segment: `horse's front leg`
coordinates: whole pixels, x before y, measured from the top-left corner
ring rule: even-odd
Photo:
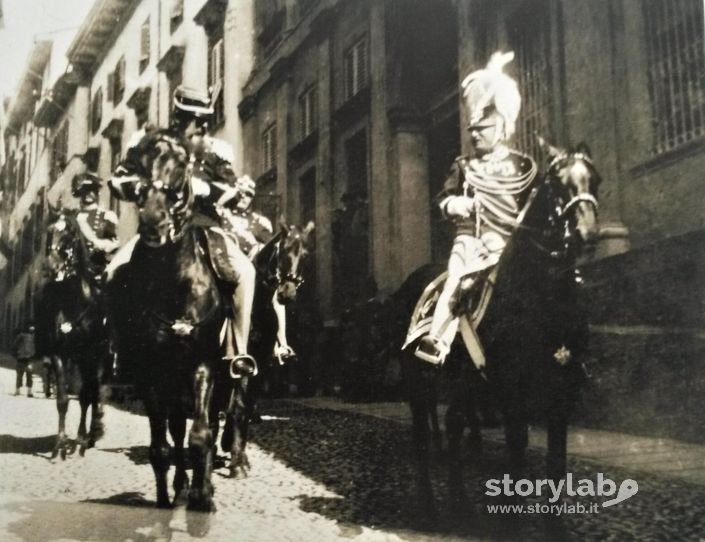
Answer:
[[[430,447],[431,437],[429,413],[436,408],[435,397],[435,391],[437,375],[435,368],[431,369],[421,367],[416,359],[411,358],[406,360],[408,369],[407,379],[409,403],[412,416],[412,437],[414,446],[416,467],[416,480],[419,515],[425,520],[436,521],[438,513],[436,509],[430,474]]]
[[[174,412],[169,416],[168,427],[174,446],[174,462],[176,470],[173,483],[174,494],[174,504],[179,505],[184,504],[189,486],[189,480],[186,471],[185,453],[184,446],[186,430],[186,416],[182,411]]]
[[[449,406],[446,412],[446,430],[448,442],[448,484],[450,495],[451,505],[457,509],[463,509],[467,501],[467,497],[463,480],[463,467],[461,457],[461,446],[463,434],[466,423],[466,391],[463,380],[459,378],[454,382],[450,392]]]
[[[66,433],[66,417],[68,409],[69,400],[66,379],[66,369],[64,361],[60,356],[56,355],[52,357],[52,363],[54,367],[56,378],[56,400],[58,416],[58,431],[55,445],[51,455],[52,459],[58,455],[65,460],[69,446],[69,442]]]
[[[189,436],[189,445],[193,471],[193,478],[189,496],[188,508],[192,510],[214,511],[213,495],[214,491],[211,479],[213,464],[213,440],[212,431],[209,422],[209,411],[213,387],[211,371],[205,364],[200,364],[196,371],[194,379],[194,392],[195,400],[194,417]]]
[[[79,448],[80,455],[84,456],[86,450],[95,446],[95,444],[104,434],[104,429],[103,418],[104,414],[103,405],[104,398],[107,394],[107,388],[101,388],[100,384],[102,371],[99,367],[96,373],[96,366],[92,359],[85,359],[81,365],[81,376],[82,382],[81,389],[79,393],[79,399],[81,410],[81,415],[78,432]],[[87,413],[89,408],[91,408],[91,419],[90,430],[87,432]]]
[[[160,399],[158,392],[153,386],[147,394],[144,402],[147,415],[149,419],[151,439],[149,450],[150,462],[155,476],[157,493],[157,508],[170,508],[171,504],[169,498],[167,482],[167,477],[170,466],[170,447],[167,440],[167,417],[166,410]]]
[[[252,382],[252,378],[246,377],[234,381],[228,413],[228,422],[232,428],[231,447],[230,476],[236,478],[244,478],[248,476],[250,465],[246,450],[250,417],[252,416],[254,409],[254,397],[250,397],[248,393],[248,387]]]
[[[547,426],[548,442],[546,459],[547,477],[557,482],[566,476],[567,438],[567,429],[568,421],[566,416],[559,413],[549,418]]]

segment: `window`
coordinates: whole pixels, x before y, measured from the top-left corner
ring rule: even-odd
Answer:
[[[171,8],[170,13],[170,32],[172,33],[180,26],[183,21],[184,0],[172,0]]]
[[[212,93],[213,106],[214,110],[213,121],[213,128],[217,127],[223,124],[225,119],[224,108],[223,84],[224,80],[224,41],[222,36],[212,38],[209,45],[208,64],[208,83]]]
[[[52,146],[51,170],[50,174],[52,183],[56,181],[61,175],[67,164],[68,152],[68,122],[66,122],[56,131]]]
[[[550,12],[546,0],[540,0],[528,3],[512,17],[509,23],[509,35],[512,48],[515,52],[518,77],[517,82],[522,94],[522,105],[516,128],[517,144],[521,150],[533,156],[540,155],[535,133],[541,134],[547,137],[551,136],[551,124],[553,101],[551,90],[552,75],[550,53]]]
[[[671,0],[667,2],[643,1],[648,58],[648,81],[651,104],[653,133],[651,153],[655,155],[674,148],[705,134],[705,52],[703,40],[703,0]]]
[[[367,71],[366,42],[364,38],[353,45],[345,54],[344,60],[345,78],[345,97],[346,101],[354,96],[367,85]]]
[[[121,158],[121,145],[119,139],[111,140],[110,146],[111,154],[110,170],[112,173],[116,169],[120,162]],[[120,207],[120,201],[110,192],[110,201],[109,206],[112,211],[119,215]]]
[[[114,71],[112,75],[112,83],[113,91],[112,95],[114,104],[118,104],[121,102],[124,95],[125,87],[125,60],[122,56],[117,63]]]
[[[168,74],[169,96],[169,101],[170,105],[169,110],[169,126],[173,125],[173,109],[174,109],[171,105],[176,88],[182,83],[182,66],[177,67],[174,71]]]
[[[302,94],[299,101],[301,126],[301,139],[303,139],[315,132],[317,125],[317,90],[316,86],[312,86]]]
[[[263,170],[264,173],[276,168],[277,141],[276,134],[276,123],[274,123],[265,130],[262,136],[262,148]]]
[[[367,188],[368,184],[368,157],[367,136],[365,131],[362,129],[345,142],[345,151],[347,170],[347,186],[348,192],[360,195],[362,197],[366,198],[368,192]]]
[[[149,64],[150,58],[150,18],[148,17],[141,27],[141,39],[140,52],[139,71],[141,75]]]
[[[102,103],[103,101],[102,88],[100,88],[94,93],[91,109],[91,128],[93,133],[97,132],[101,125],[102,121]]]

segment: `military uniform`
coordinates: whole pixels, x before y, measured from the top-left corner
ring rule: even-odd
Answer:
[[[521,101],[516,82],[503,72],[504,66],[514,58],[513,53],[494,53],[485,68],[469,74],[461,84],[469,118],[469,127],[474,143],[476,157],[461,156],[455,160],[437,201],[443,215],[456,225],[456,234],[448,264],[447,277],[437,301],[429,331],[421,340],[415,354],[420,359],[436,364],[443,363],[458,328],[458,318],[454,313],[455,295],[463,278],[491,268],[498,262],[509,237],[515,229],[537,171],[536,165],[532,158],[508,147],[506,143],[514,133]],[[477,367],[483,365],[484,361],[479,340],[475,337]],[[464,282],[463,287],[469,287],[470,280]]]
[[[105,239],[117,241],[117,217],[114,212],[98,208],[88,210],[79,211],[75,217],[80,221],[84,216],[85,222],[98,239]],[[91,268],[91,273],[95,276],[101,275],[108,263],[108,258],[106,252],[96,247],[90,239],[86,239],[86,245],[89,251],[89,261]]]

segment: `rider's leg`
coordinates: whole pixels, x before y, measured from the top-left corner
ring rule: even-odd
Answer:
[[[106,278],[106,282],[109,282],[113,277],[117,269],[130,261],[135,245],[139,239],[139,235],[135,235],[117,251],[110,262],[106,267],[104,274]]]
[[[234,324],[234,336],[236,351],[241,355],[248,355],[248,342],[251,325],[251,314],[254,297],[255,281],[255,268],[249,259],[229,237],[225,237],[225,244],[228,260],[233,272],[237,274],[237,282],[233,298],[235,307]]]
[[[429,362],[438,364],[442,362],[449,349],[457,329],[457,319],[452,313],[454,297],[467,268],[476,251],[479,240],[469,235],[460,235],[455,238],[448,265],[448,275],[442,291],[436,304],[428,336],[422,340],[416,353],[417,357]]]

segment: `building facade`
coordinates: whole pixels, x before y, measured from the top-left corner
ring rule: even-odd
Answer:
[[[217,113],[211,131],[235,147],[235,171],[251,175],[258,183],[257,206],[274,220],[283,215],[288,222],[316,221],[314,297],[326,320],[334,322],[344,308],[379,289],[382,296],[393,292],[412,271],[430,261],[445,261],[452,234],[432,202],[454,157],[470,147],[463,125],[459,83],[468,72],[483,66],[494,49],[514,49],[517,58],[508,70],[518,80],[523,97],[517,144],[540,160],[533,134],[537,131],[559,146],[588,142],[604,180],[600,190],[601,246],[588,269],[598,285],[610,282],[604,271],[627,262],[633,301],[621,295],[622,304],[638,303],[639,284],[673,272],[651,247],[704,231],[700,174],[705,160],[705,54],[703,50],[703,4],[701,0],[580,2],[576,0],[141,0],[97,0],[66,51],[70,71],[36,89],[29,74],[7,113],[7,162],[3,170],[3,238],[15,251],[2,277],[5,331],[30,311],[38,279],[26,278],[26,246],[41,247],[41,225],[48,203],[68,198],[68,181],[81,168],[90,168],[107,178],[135,133],[146,121],[165,127],[169,122],[171,92],[180,83],[214,92]],[[124,241],[134,234],[136,222],[133,207],[111,200],[106,190],[102,202],[120,212],[120,237]],[[700,293],[687,299],[687,325],[699,325],[705,301]],[[685,288],[698,262],[691,259],[690,267],[676,277],[672,295]],[[38,43],[28,68],[33,74],[46,55]],[[646,313],[663,315],[665,309],[651,307]],[[606,320],[620,308],[602,310]],[[40,165],[22,165],[24,157]],[[47,152],[37,150],[51,140]]]

